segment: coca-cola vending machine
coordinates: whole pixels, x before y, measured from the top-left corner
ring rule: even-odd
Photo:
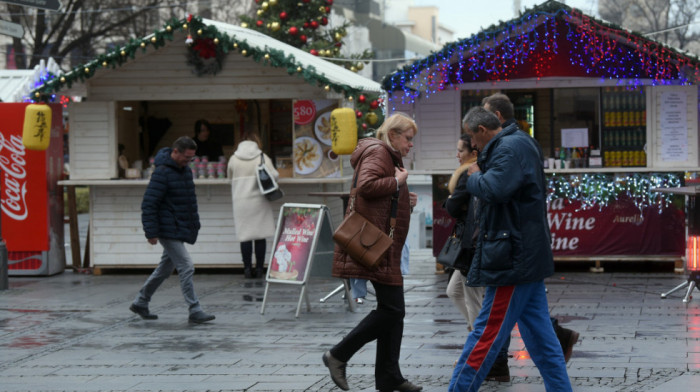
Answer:
[[[50,104],[52,111],[50,142],[48,149],[44,151],[29,150],[24,147],[22,139],[25,110],[28,103],[0,103],[0,175],[1,233],[8,251],[8,275],[51,275],[63,272],[65,267],[63,208],[63,189],[56,183],[61,179],[63,163],[63,133],[62,106],[58,104]]]

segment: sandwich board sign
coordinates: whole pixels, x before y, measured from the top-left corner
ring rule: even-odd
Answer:
[[[317,276],[330,277],[334,250],[333,229],[328,208],[324,205],[291,203],[284,203],[280,209],[274,240],[267,271],[265,291],[260,314],[264,314],[265,307],[269,290],[271,284],[288,284],[301,286],[301,291],[297,306],[296,316],[298,318],[302,300],[306,300],[307,310],[311,311],[306,286],[311,275]]]

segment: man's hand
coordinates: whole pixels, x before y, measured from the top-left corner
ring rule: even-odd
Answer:
[[[409,199],[410,207],[413,208],[417,205],[418,194],[417,196],[417,194],[413,192],[409,192]]]
[[[400,186],[405,184],[408,174],[407,170],[404,168],[395,167],[395,176],[398,181],[398,185]]]
[[[475,163],[468,168],[467,174],[470,175],[476,172],[480,172],[480,170],[479,166]]]
[[[158,239],[157,237],[155,238],[149,238],[148,240],[149,244],[154,245],[158,243]]]

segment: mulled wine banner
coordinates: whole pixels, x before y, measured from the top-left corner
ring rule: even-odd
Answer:
[[[549,203],[547,214],[552,237],[552,249],[555,257],[560,256],[637,255],[665,255],[682,256],[685,251],[685,215],[683,209],[683,197],[661,209],[648,207],[641,210],[628,198],[621,194],[618,198],[600,209],[596,206],[581,211],[580,201],[572,201],[562,198],[554,199]]]

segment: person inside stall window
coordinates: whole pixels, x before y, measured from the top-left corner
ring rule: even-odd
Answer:
[[[195,122],[195,132],[194,141],[196,142],[197,146],[196,156],[201,157],[199,158],[207,157],[208,160],[213,162],[218,161],[220,157],[224,155],[223,152],[222,146],[211,138],[211,127],[209,121],[202,119],[200,119]]]

